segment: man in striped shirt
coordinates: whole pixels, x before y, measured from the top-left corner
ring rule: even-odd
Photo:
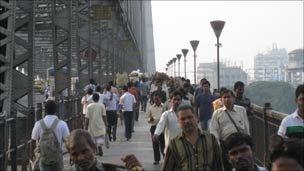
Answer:
[[[193,108],[187,105],[181,105],[178,109],[178,121],[182,131],[178,136],[171,140],[171,141],[166,152],[164,163],[161,171],[174,170],[193,170],[216,171],[224,171],[222,160],[221,150],[214,135],[204,131],[200,131],[198,127],[198,120]]]

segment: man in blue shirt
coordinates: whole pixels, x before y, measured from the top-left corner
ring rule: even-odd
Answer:
[[[208,121],[211,119],[213,111],[213,107],[212,103],[216,98],[210,92],[210,85],[209,81],[204,81],[202,84],[202,93],[198,94],[196,97],[195,101],[196,109],[202,130],[207,130],[208,126]]]

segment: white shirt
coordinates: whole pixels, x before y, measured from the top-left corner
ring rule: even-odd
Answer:
[[[175,113],[172,108],[171,109],[166,111],[162,114],[159,122],[158,123],[154,134],[159,135],[163,132],[164,132],[165,142],[165,147],[164,151],[166,152],[166,150],[170,142],[170,140],[177,136],[181,131],[181,129],[179,126],[176,114]]]
[[[211,133],[216,137],[218,141],[221,140],[226,140],[227,137],[233,133],[237,132],[237,130],[233,123],[230,119],[228,115],[225,111],[228,111],[235,123],[239,130],[243,133],[250,135],[249,126],[249,122],[247,116],[246,110],[243,106],[234,105],[232,111],[230,111],[229,112],[225,106],[215,111],[214,112],[212,116],[209,128],[210,132]]]
[[[120,97],[120,101],[119,104],[122,105],[122,111],[133,111],[133,104],[137,103],[136,102],[136,100],[134,96],[135,95],[130,94],[132,93],[126,92]]]
[[[84,116],[87,112],[87,106],[91,103],[93,102],[92,97],[92,95],[90,95],[86,94],[86,95],[82,97],[81,103],[83,106],[83,110],[82,108],[83,111]]]
[[[94,103],[89,104],[87,108],[87,114],[84,116],[89,119],[89,123],[88,130],[91,134],[94,138],[95,137],[107,134],[106,133],[105,124],[103,120],[103,116],[106,116],[106,111],[104,105],[104,104],[94,102]]]
[[[278,131],[278,135],[282,136],[284,138],[288,138],[288,135],[299,134],[303,133],[302,134],[303,136],[304,132],[304,120],[300,117],[298,113],[298,108],[295,112],[287,116],[283,119],[281,123]]]
[[[116,111],[117,109],[118,96],[114,93],[112,93],[113,95],[112,100],[110,100],[111,96],[111,92],[108,91],[104,93],[104,100],[105,106],[107,111]]]
[[[97,92],[98,96],[99,94],[99,99],[98,103],[99,103],[103,104],[104,102],[104,94]]]
[[[63,143],[70,133],[69,134],[69,129],[65,121],[60,120],[57,125],[54,131],[58,140],[59,143],[62,149],[63,149]],[[43,131],[41,126],[40,125],[39,121],[37,121],[34,126],[31,137],[34,140],[39,140],[42,135]],[[47,128],[50,128],[53,122],[56,118],[59,118],[55,115],[46,115],[43,119],[44,123],[45,123]]]

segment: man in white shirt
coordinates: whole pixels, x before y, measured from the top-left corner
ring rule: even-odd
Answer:
[[[162,132],[164,132],[165,142],[165,146],[164,153],[165,153],[171,139],[172,139],[176,136],[181,132],[181,130],[179,126],[177,118],[177,114],[176,112],[179,105],[181,104],[182,100],[182,96],[181,92],[177,91],[174,91],[172,95],[172,99],[171,104],[172,102],[172,108],[169,110],[164,112],[161,116],[160,120],[157,125],[155,132],[154,131],[153,141],[159,141],[159,134],[160,136]]]
[[[295,112],[285,117],[282,121],[277,134],[284,138],[304,138],[304,84],[298,86],[295,92],[296,97],[295,101],[297,104],[297,108]]]
[[[106,130],[106,123],[107,125],[106,118],[106,112],[104,104],[98,102],[99,100],[99,95],[96,93],[94,93],[92,99],[93,97],[93,103],[89,104],[87,108],[87,114],[85,115],[86,119],[86,125],[85,129],[89,131],[89,132],[95,140],[96,146],[98,147],[99,155],[101,156],[103,155],[102,146],[105,140]]]
[[[82,108],[82,113],[81,117],[82,123],[82,128],[85,128],[85,116],[87,112],[87,106],[91,103],[93,102],[92,97],[93,93],[93,89],[89,88],[87,91],[87,93],[83,96],[81,100]]]
[[[97,102],[104,104],[104,96],[102,87],[99,85],[97,86],[96,87],[96,91],[95,89],[96,92],[99,96],[99,101]]]
[[[211,119],[210,128],[209,126],[210,133],[214,134],[218,141],[223,140],[223,141],[231,134],[235,132],[239,132],[244,133],[250,135],[248,118],[247,117],[246,109],[242,106],[234,105],[234,101],[235,97],[233,92],[231,90],[225,89],[221,94],[221,102],[222,100],[224,106],[221,108],[216,110],[213,114]]]
[[[159,121],[163,111],[163,105],[161,102],[160,94],[158,93],[156,93],[150,98],[154,98],[153,99],[154,104],[149,107],[147,111],[148,121],[149,124],[151,124],[150,133],[151,133],[151,137],[153,138],[156,127]],[[159,137],[159,141],[152,141],[154,156],[154,163],[152,164],[156,165],[159,164],[160,158],[161,157],[160,155],[161,153],[164,157],[164,136],[162,132],[161,135]]]
[[[31,140],[32,138],[31,145],[30,154],[30,158],[32,161],[35,156],[34,151],[36,147],[36,142],[39,141],[43,133],[43,129],[40,122],[44,122],[45,126],[48,128],[50,128],[56,120],[60,120],[59,121],[56,126],[53,130],[55,134],[59,144],[61,148],[61,153],[63,149],[63,144],[66,139],[69,135],[69,129],[67,125],[64,121],[58,119],[56,115],[56,111],[57,107],[55,101],[51,100],[47,100],[45,104],[45,113],[46,115],[43,119],[36,122],[32,131]],[[61,155],[57,163],[50,165],[46,165],[40,161],[39,162],[39,166],[40,170],[56,170],[60,171],[63,170],[63,155]],[[37,150],[40,151],[40,149]]]
[[[121,105],[124,118],[125,130],[125,136],[128,142],[131,139],[132,135],[132,122],[134,113],[133,112],[133,106],[135,105],[136,101],[135,97],[128,91],[128,87],[126,86],[124,86],[123,89],[124,94],[120,97],[120,101],[119,104]]]

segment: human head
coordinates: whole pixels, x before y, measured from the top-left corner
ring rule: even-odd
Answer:
[[[109,81],[108,83],[111,87],[112,86],[114,85],[113,81]]]
[[[228,152],[228,159],[232,166],[237,171],[246,171],[254,168],[254,161],[253,150],[254,146],[252,138],[249,135],[242,133],[237,132],[232,134],[225,140],[224,144]]]
[[[161,97],[160,93],[156,92],[153,96],[153,101],[158,107],[161,103]]]
[[[202,78],[200,81],[200,85],[202,86],[204,82],[209,81],[205,78]]]
[[[123,87],[123,91],[126,92],[128,91],[128,86],[124,85]]]
[[[89,81],[90,84],[95,84],[95,82],[93,78],[90,78]]]
[[[296,98],[295,100],[297,104],[299,110],[303,112],[304,110],[304,84],[303,84],[301,85],[300,85],[297,87],[295,92]]]
[[[92,98],[94,102],[98,102],[100,97],[99,96],[97,93],[94,93]]]
[[[190,133],[194,131],[194,130],[198,128],[197,124],[198,120],[195,114],[193,107],[190,105],[180,105],[177,110],[178,116],[178,121],[180,126],[184,133]]]
[[[102,88],[99,84],[98,86],[96,86],[95,90],[96,92],[100,92],[101,94]]]
[[[55,101],[53,100],[47,100],[45,103],[45,113],[48,115],[54,115],[55,114],[57,110],[57,106]]]
[[[302,138],[288,138],[290,139],[277,138],[280,136],[272,136],[270,140],[270,148],[271,150],[270,159],[272,163],[271,170],[274,171],[281,171],[285,170],[289,168],[293,168],[294,170],[292,171],[303,171],[304,169],[304,139]],[[279,142],[277,142],[273,140],[277,140]]]
[[[93,94],[93,90],[90,88],[88,88],[87,93],[88,95],[92,95]]]
[[[239,81],[235,82],[234,86],[234,90],[236,94],[237,99],[238,98],[242,98],[243,96],[245,84],[243,82]]]
[[[109,83],[106,87],[106,91],[111,91],[111,85]]]
[[[65,144],[68,151],[70,155],[70,160],[74,162],[81,170],[87,170],[93,166],[96,161],[95,157],[96,147],[93,139],[89,132],[85,130],[81,129],[74,129],[70,134],[66,140]]]
[[[182,100],[182,93],[179,91],[174,91],[172,94],[172,100],[171,98],[172,106],[174,111],[177,111],[178,106],[181,104]]]
[[[221,95],[221,100],[223,104],[226,108],[232,108],[233,106],[235,97],[233,91],[232,91],[228,89],[222,91],[220,97]]]
[[[210,92],[210,85],[209,80],[208,82],[207,80],[203,82],[202,85],[203,92],[206,93]]]

